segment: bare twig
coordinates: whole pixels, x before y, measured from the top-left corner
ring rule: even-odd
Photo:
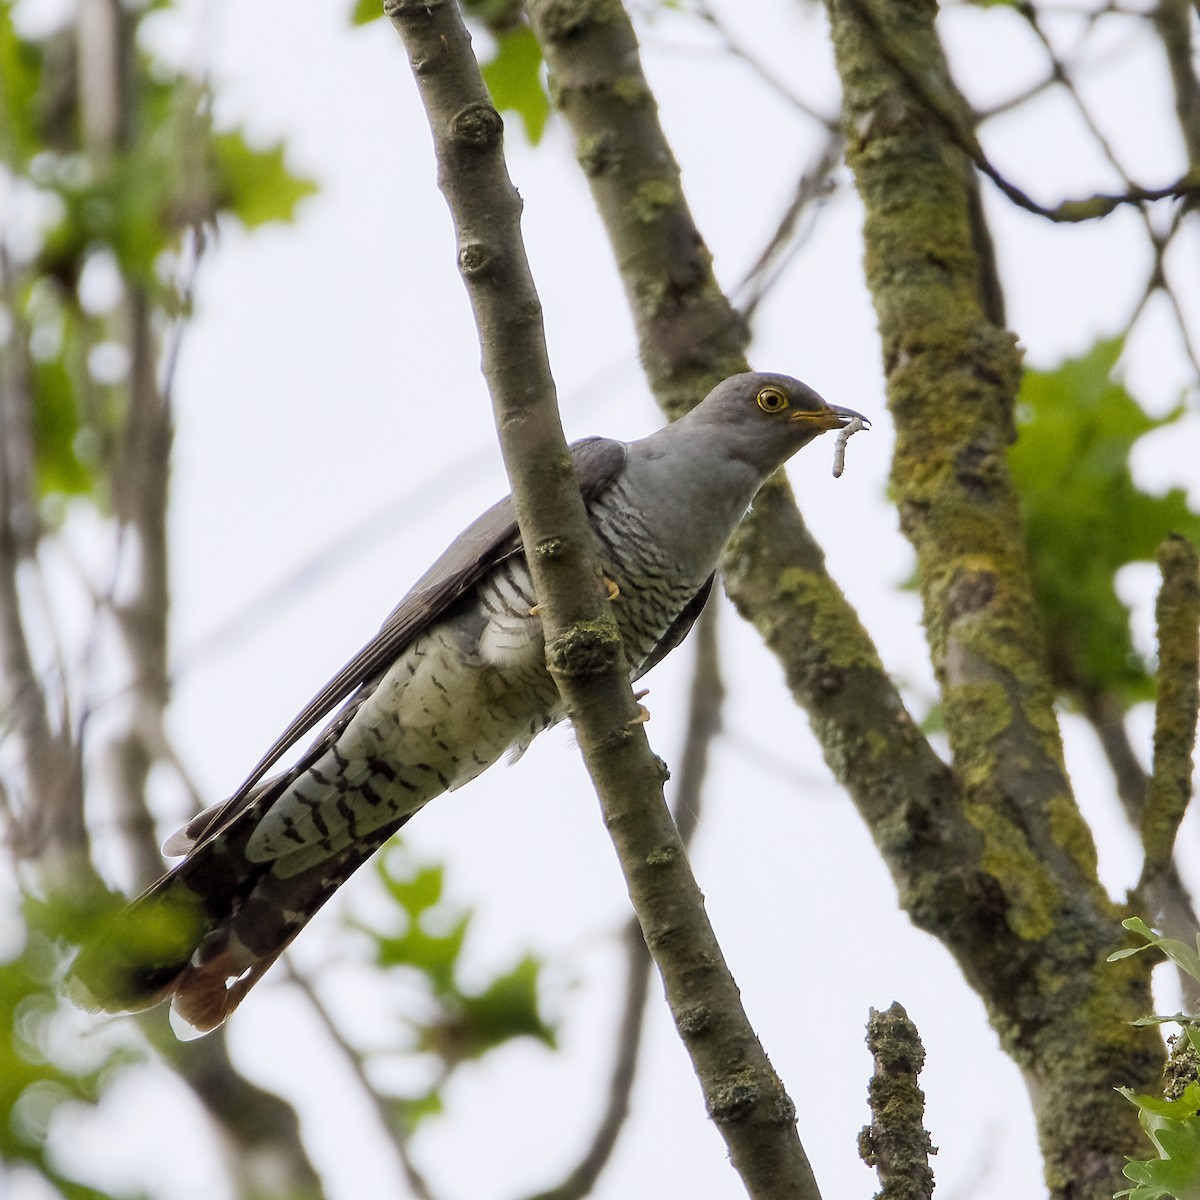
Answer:
[[[730,30],[728,26],[706,0],[699,0],[694,4],[686,7],[685,11],[690,13],[710,27],[720,40],[722,51],[745,64],[764,83],[789,105],[821,125],[832,135],[838,135],[839,127],[837,116],[824,114],[803,100],[756,55],[747,48]]]
[[[409,1139],[402,1123],[398,1118],[396,1106],[380,1093],[368,1076],[362,1054],[347,1041],[307,976],[292,965],[289,956],[285,954],[281,961],[285,975],[306,1000],[328,1036],[330,1042],[357,1082],[361,1092],[375,1113],[383,1132],[396,1151],[398,1162],[414,1196],[419,1200],[436,1200],[427,1180],[414,1163],[409,1152]]]
[[[1152,13],[1152,20],[1167,59],[1173,86],[1179,131],[1187,148],[1189,162],[1195,165],[1200,162],[1200,83],[1194,66],[1192,28],[1187,0],[1159,0]]]
[[[832,187],[832,177],[840,164],[845,141],[836,129],[828,137],[812,165],[807,167],[797,183],[793,197],[764,248],[733,292],[736,301],[741,294],[746,297],[737,301],[743,318],[749,322],[760,303],[807,240],[815,226],[815,217],[821,201],[828,195]],[[801,232],[796,231],[802,219],[808,212],[814,215]]]
[[[907,91],[936,119],[952,142],[969,157],[979,171],[989,178],[1002,193],[1018,207],[1057,223],[1074,223],[1101,218],[1126,205],[1141,205],[1169,198],[1189,197],[1200,193],[1200,168],[1194,167],[1165,187],[1152,188],[1130,185],[1122,193],[1097,193],[1089,197],[1065,200],[1054,206],[1043,206],[1002,175],[986,156],[972,128],[957,117],[929,85],[918,65],[907,61],[896,45],[884,36],[871,6],[871,0],[850,0],[863,24],[872,31],[877,54],[903,79]]]

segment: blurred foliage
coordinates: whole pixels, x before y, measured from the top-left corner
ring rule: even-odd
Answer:
[[[288,170],[282,146],[255,148],[235,129],[213,129],[208,86],[148,52],[137,35],[142,19],[170,8],[168,0],[110,7],[118,22],[112,42],[98,36],[83,45],[73,23],[33,35],[22,22],[21,4],[0,0],[0,371],[10,418],[5,435],[21,440],[11,462],[22,494],[47,503],[27,521],[12,520],[33,547],[65,510],[61,497],[75,497],[104,509],[119,474],[128,413],[134,329],[147,329],[151,344],[139,346],[148,363],[162,367],[189,315],[193,272],[222,224],[232,219],[250,230],[268,221],[292,221],[299,202],[315,185]],[[61,996],[65,947],[100,935],[109,974],[132,957],[156,963],[180,937],[178,924],[158,910],[134,928],[118,898],[86,894],[90,873],[80,872],[80,893],[59,904],[23,898],[19,912],[0,912],[23,939],[0,964],[0,1191],[10,1179],[39,1180],[35,1194],[100,1199],[103,1193],[74,1179],[48,1147],[63,1114],[96,1104],[118,1069],[144,1058],[144,1048],[127,1021],[96,1025]],[[98,129],[101,105],[85,87],[85,77],[116,95],[110,128]],[[91,74],[80,68],[80,53],[98,55]],[[108,954],[119,942],[126,958]]]
[[[282,143],[260,149],[252,149],[238,132],[212,134],[217,186],[216,196],[219,210],[232,214],[249,230],[273,221],[293,222],[298,201],[317,191],[312,181],[292,175],[286,165],[285,149]]]
[[[1139,1200],[1200,1200],[1200,1083],[1192,1079],[1171,1099],[1135,1093],[1127,1088],[1118,1089],[1123,1096],[1138,1107],[1140,1124],[1155,1147],[1158,1157],[1146,1160],[1129,1160],[1123,1172],[1136,1185],[1116,1195]],[[1160,952],[1180,969],[1200,981],[1200,933],[1196,938],[1195,949],[1180,940],[1161,937],[1139,918],[1129,918],[1122,922],[1125,928],[1143,939],[1143,945],[1123,949],[1109,956],[1108,961],[1114,961],[1152,949]],[[1195,1014],[1177,1014],[1170,1017],[1157,1016],[1144,1018],[1136,1024],[1153,1025],[1169,1022],[1180,1022],[1193,1052],[1200,1053],[1200,1028]]]
[[[105,893],[92,899],[69,931],[73,943],[81,946],[68,979],[68,989],[83,1006],[115,1011],[132,1011],[147,1006],[147,996],[163,986],[162,981],[173,977],[198,943],[205,925],[201,902],[181,888],[143,897],[131,905],[118,893]]]
[[[350,19],[353,26],[365,25],[384,16],[382,0],[355,0]]]
[[[520,117],[526,136],[531,144],[537,145],[542,136],[551,110],[549,98],[542,80],[541,70],[543,58],[540,46],[529,26],[520,25],[498,34],[496,51],[492,58],[481,66],[481,73],[499,112],[514,111]]]
[[[1186,492],[1176,486],[1157,496],[1139,488],[1130,469],[1130,452],[1143,435],[1172,424],[1184,413],[1181,405],[1162,418],[1149,417],[1114,374],[1124,341],[1116,339],[1099,341],[1088,352],[1049,371],[1027,370],[1022,384],[1017,413],[1019,436],[1010,453],[1010,464],[1021,499],[1037,600],[1045,623],[1054,683],[1067,695],[1077,698],[1111,693],[1127,704],[1152,698],[1154,686],[1150,668],[1134,648],[1128,607],[1119,599],[1115,584],[1118,571],[1129,563],[1153,560],[1157,546],[1172,531],[1200,541],[1200,518],[1188,508]]]
[[[485,28],[495,41],[495,48],[490,58],[481,62],[481,72],[498,112],[514,112],[520,119],[527,139],[533,145],[539,144],[551,112],[551,106],[542,71],[543,57],[540,46],[528,24],[523,21],[523,0],[466,0],[462,5],[465,16],[475,26]],[[356,0],[351,13],[351,24],[363,25],[383,17],[382,0]]]
[[[408,1022],[416,1052],[435,1056],[439,1064],[438,1081],[420,1096],[395,1101],[403,1124],[411,1130],[425,1117],[442,1111],[441,1088],[455,1069],[516,1038],[533,1037],[552,1049],[556,1044],[554,1029],[539,1015],[538,990],[542,963],[528,955],[510,970],[491,978],[481,990],[463,991],[457,980],[465,941],[472,918],[471,911],[454,911],[443,898],[444,873],[442,866],[416,866],[402,843],[394,844],[376,858],[376,871],[399,919],[399,930],[385,930],[357,923],[353,927],[366,932],[373,943],[375,962],[387,972],[406,972],[422,997],[418,1007],[429,1016]]]
[[[38,1176],[65,1200],[102,1200],[106,1194],[67,1175],[48,1150],[48,1141],[55,1119],[69,1106],[96,1104],[118,1070],[137,1059],[129,1049],[101,1036],[83,1040],[77,1035],[80,1016],[61,997],[62,942],[78,933],[81,911],[77,905],[51,904],[26,899],[24,907],[24,943],[5,961],[0,961],[0,1160],[0,1184],[5,1174],[24,1169]]]
[[[120,307],[136,288],[162,322],[188,315],[190,264],[199,258],[222,218],[235,219],[247,228],[294,219],[297,203],[316,186],[288,170],[282,145],[253,149],[238,130],[213,131],[207,87],[138,48],[122,82],[130,107],[108,144],[98,145],[85,133],[76,34],[70,26],[36,39],[19,33],[11,0],[0,0],[0,182],[11,218],[5,231],[4,285],[0,319],[13,330],[3,351],[11,377],[20,381],[30,400],[35,478],[39,494],[87,495],[103,504],[124,413],[128,359]],[[131,21],[167,4],[145,6]]]

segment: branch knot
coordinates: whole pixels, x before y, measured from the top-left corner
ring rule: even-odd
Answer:
[[[467,105],[454,116],[451,123],[451,135],[455,141],[465,146],[478,149],[487,148],[500,140],[503,133],[503,121],[494,107],[488,103],[479,102]]]

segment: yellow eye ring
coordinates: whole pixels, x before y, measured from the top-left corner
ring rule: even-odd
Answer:
[[[773,387],[765,387],[757,395],[757,403],[759,408],[766,413],[771,414],[780,412],[789,407],[789,402],[786,396],[780,389]]]

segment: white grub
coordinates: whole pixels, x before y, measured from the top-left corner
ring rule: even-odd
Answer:
[[[840,478],[844,471],[846,448],[849,439],[853,434],[868,428],[863,420],[856,416],[840,429],[836,436],[832,473],[835,478]]]

